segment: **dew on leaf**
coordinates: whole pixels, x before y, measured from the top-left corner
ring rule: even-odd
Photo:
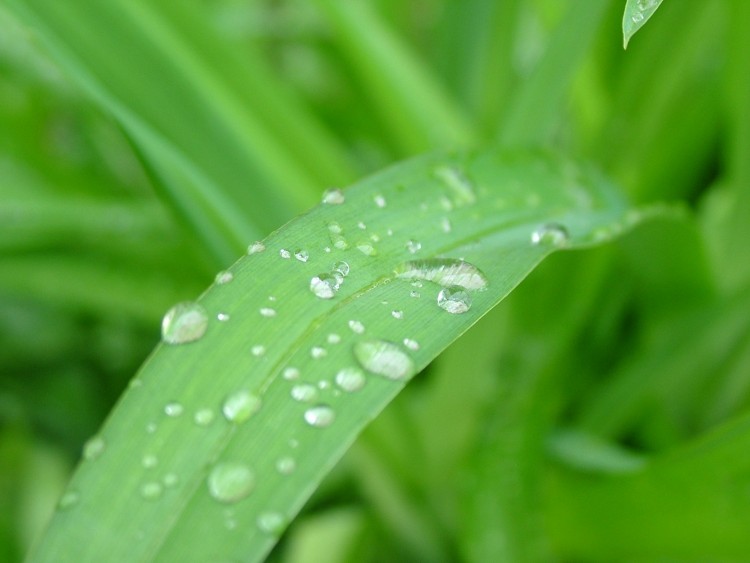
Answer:
[[[260,410],[262,403],[261,399],[256,395],[247,390],[238,390],[228,396],[225,400],[222,406],[222,412],[227,420],[236,424],[240,424],[248,419]]]
[[[217,313],[217,320],[221,322],[226,322],[230,319],[230,315],[226,314],[228,313]]]
[[[318,396],[318,391],[312,384],[298,384],[291,388],[290,395],[295,401],[309,403],[315,401]]]
[[[406,244],[406,248],[411,254],[415,254],[421,250],[422,246],[420,242],[413,240],[410,239]]]
[[[284,369],[282,375],[285,380],[292,381],[298,379],[300,376],[300,369],[291,366]]]
[[[392,317],[399,320],[403,318],[403,311],[399,310],[393,310],[391,313]]]
[[[264,307],[259,309],[259,313],[264,317],[269,318],[275,317],[277,313],[275,309],[267,307]]]
[[[329,426],[335,421],[335,412],[329,405],[317,405],[306,410],[304,414],[304,419],[307,424],[311,426],[320,428]]]
[[[179,477],[174,473],[171,472],[164,475],[162,479],[163,485],[168,488],[174,487],[179,481]]]
[[[332,188],[325,191],[322,196],[322,203],[332,205],[339,205],[345,203],[345,196],[342,190],[337,188]]]
[[[324,357],[327,356],[327,351],[325,348],[318,346],[313,346],[310,350],[310,354],[313,359],[319,359]]]
[[[276,462],[276,469],[280,474],[285,475],[290,475],[295,471],[296,467],[296,462],[294,458],[290,456],[285,456],[280,458]]]
[[[355,392],[360,390],[366,384],[366,377],[361,369],[351,366],[353,367],[346,367],[338,371],[334,379],[335,382],[338,387],[347,392]]]
[[[308,261],[309,257],[309,253],[305,250],[296,250],[294,254],[295,258],[299,261],[304,263]]]
[[[346,278],[350,271],[350,267],[348,263],[344,261],[340,261],[333,264],[332,268],[332,272],[337,272]]]
[[[141,460],[141,464],[143,468],[150,469],[156,467],[158,464],[158,458],[152,454],[148,454],[143,456]]]
[[[80,501],[80,496],[78,492],[73,490],[69,490],[64,493],[59,500],[57,505],[60,510],[65,510],[70,508],[76,505]]]
[[[321,273],[311,278],[309,287],[311,292],[317,297],[321,299],[332,299],[340,287],[340,283],[336,277],[332,274],[326,273]]]
[[[473,184],[463,171],[455,166],[439,166],[434,169],[434,174],[450,191],[453,197],[453,202],[457,205],[471,204],[475,203],[476,199],[475,189]]]
[[[547,223],[534,230],[531,235],[531,241],[533,245],[547,245],[559,248],[567,245],[569,241],[569,233],[565,226],[558,223]]]
[[[162,341],[168,344],[183,344],[199,340],[205,334],[208,323],[208,314],[203,306],[194,302],[183,302],[175,305],[163,316],[161,327]]]
[[[265,247],[264,243],[260,242],[261,241],[256,241],[248,246],[247,253],[249,255],[260,253],[264,251],[265,251],[266,247]]]
[[[361,334],[365,332],[365,327],[362,322],[361,322],[357,320],[349,320],[348,325],[351,331],[357,334]]]
[[[381,209],[386,207],[387,203],[387,202],[384,196],[380,194],[378,194],[374,196],[373,200],[376,206]]]
[[[413,351],[415,351],[419,350],[420,346],[418,342],[416,340],[408,338],[405,338],[403,341],[404,346],[409,349]]]
[[[99,458],[106,448],[106,441],[100,436],[95,436],[86,441],[83,447],[83,458],[90,461]]]
[[[288,250],[284,249],[280,249],[279,254],[281,258],[286,259],[290,259],[291,257],[291,252]]]
[[[356,246],[358,250],[362,253],[367,256],[375,256],[378,254],[376,249],[370,242],[366,241],[360,241]]]
[[[214,411],[208,408],[204,408],[197,411],[194,415],[193,419],[195,423],[199,426],[207,426],[212,423],[215,417]]]
[[[472,302],[470,294],[461,286],[452,286],[441,289],[437,297],[437,303],[439,307],[448,312],[454,314],[461,314],[466,312],[470,309]]]
[[[215,281],[218,285],[224,285],[230,283],[233,279],[233,274],[229,271],[221,271],[216,274]]]
[[[207,481],[208,490],[211,497],[220,502],[227,503],[233,503],[247,497],[252,491],[255,485],[255,474],[247,465],[237,462],[225,462],[220,463],[213,467],[208,476]]]
[[[341,339],[340,335],[339,335],[335,333],[332,333],[328,334],[326,339],[328,344],[336,344],[340,343]]]
[[[265,354],[266,350],[265,346],[263,345],[254,345],[251,349],[251,354],[256,357],[261,357]]]
[[[283,515],[277,512],[262,512],[257,519],[257,523],[259,530],[267,534],[274,535],[280,535],[286,526],[286,520]]]
[[[416,368],[412,359],[396,344],[382,340],[363,340],[354,345],[354,355],[361,366],[368,372],[393,380],[403,380],[414,375]]]
[[[163,490],[163,486],[158,482],[154,481],[150,481],[143,484],[140,488],[140,494],[143,499],[152,501],[160,498],[162,494]]]
[[[180,403],[176,402],[171,402],[164,406],[164,411],[167,416],[172,417],[176,417],[180,416],[183,412],[184,408]]]
[[[487,287],[488,281],[484,273],[471,263],[462,260],[439,258],[408,261],[398,266],[395,271],[396,277],[401,279],[424,280],[433,282],[445,287],[452,286],[459,286],[471,290],[482,290]]]

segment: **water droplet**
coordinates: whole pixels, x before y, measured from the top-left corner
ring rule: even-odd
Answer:
[[[272,295],[268,297],[268,300],[274,302],[278,299],[274,296]]]
[[[229,314],[221,312],[223,313],[217,313],[217,320],[221,322],[227,322],[230,318]]]
[[[335,205],[339,205],[345,203],[345,198],[344,194],[342,190],[337,188],[327,189],[323,194],[322,199],[323,204]]]
[[[380,194],[378,194],[373,197],[374,202],[378,208],[385,208],[387,204],[387,202],[384,196]]]
[[[329,381],[325,380],[321,380],[319,381],[318,381],[317,385],[320,390],[324,390],[329,389],[331,385]]]
[[[204,408],[197,411],[194,416],[194,422],[199,426],[207,426],[212,423],[215,417],[214,411],[208,408]]]
[[[274,512],[264,512],[259,515],[257,521],[258,528],[265,533],[273,535],[280,535],[286,526],[286,520],[281,513]]]
[[[440,223],[441,229],[444,233],[450,233],[452,230],[452,224],[450,220],[446,217],[442,218]]]
[[[313,359],[319,359],[324,357],[327,356],[327,351],[325,348],[318,346],[313,346],[310,351],[310,354]]]
[[[566,228],[562,225],[558,223],[548,223],[536,229],[531,236],[531,242],[535,245],[548,245],[556,247],[562,247],[566,246],[569,240],[569,234]]]
[[[230,283],[233,279],[233,274],[229,271],[222,271],[216,274],[215,281],[217,284],[222,285]]]
[[[366,377],[361,369],[354,367],[346,367],[337,372],[335,378],[335,382],[339,388],[347,392],[355,392],[361,389],[366,384]]]
[[[327,335],[327,342],[330,344],[336,344],[340,343],[341,339],[341,338],[338,334],[334,333],[331,333]]]
[[[300,376],[300,370],[295,367],[288,367],[284,369],[283,374],[282,373],[284,379],[290,381],[298,379]]]
[[[309,258],[309,253],[305,250],[296,250],[294,254],[296,259],[299,261],[303,262],[307,262]]]
[[[295,401],[307,403],[315,401],[318,396],[318,391],[313,385],[307,384],[298,384],[291,388],[290,395]]]
[[[212,469],[207,479],[207,484],[209,493],[215,500],[225,503],[234,503],[248,496],[252,491],[255,485],[255,476],[253,472],[249,467],[242,463],[232,462],[225,462],[217,465]]]
[[[413,360],[394,343],[381,340],[366,340],[357,343],[354,347],[354,354],[358,362],[365,370],[392,380],[402,380],[412,376],[416,370]]]
[[[340,261],[335,263],[334,263],[332,267],[332,271],[340,273],[344,277],[348,276],[350,271],[350,267],[348,263],[344,261]]]
[[[420,242],[414,240],[410,240],[405,244],[406,248],[411,254],[415,254],[421,250],[422,246]]]
[[[168,311],[163,318],[161,327],[162,337],[162,341],[168,344],[181,344],[191,342],[198,340],[205,334],[208,323],[208,316],[204,307],[198,303],[192,302],[183,302],[177,304]]]
[[[459,286],[450,286],[452,287],[443,288],[439,293],[437,297],[437,303],[439,307],[452,314],[461,314],[466,312],[471,308],[472,300],[468,292]]]
[[[264,308],[260,308],[259,313],[260,311],[261,316],[268,318],[275,317],[277,313],[275,309],[267,307],[262,307]]]
[[[634,23],[639,23],[643,21],[644,17],[643,13],[639,12],[636,12],[632,14],[631,18]]]
[[[144,468],[149,469],[156,467],[158,464],[158,458],[154,455],[148,454],[144,456],[141,461],[141,464]]]
[[[266,350],[265,346],[263,345],[254,345],[251,349],[251,354],[256,357],[261,357],[265,354]]]
[[[351,331],[357,334],[361,334],[365,332],[365,326],[360,321],[356,320],[350,320],[349,322],[348,320],[348,325]]]
[[[476,201],[476,197],[473,183],[468,178],[463,171],[453,166],[440,166],[434,169],[434,174],[451,192],[453,196],[453,202],[458,206],[465,204],[472,204]]]
[[[377,255],[377,251],[371,243],[367,241],[360,241],[356,246],[358,250],[367,256],[373,256]]]
[[[403,341],[404,346],[409,349],[413,351],[416,351],[420,349],[420,345],[417,341],[413,339],[405,338]]]
[[[165,487],[170,488],[175,486],[179,481],[179,477],[174,473],[166,473],[162,479],[162,483],[163,483]]]
[[[151,481],[143,484],[140,489],[140,494],[143,499],[148,500],[155,500],[159,498],[162,494],[163,488],[161,484],[155,481]]]
[[[183,412],[183,407],[180,403],[176,402],[172,402],[165,405],[164,410],[165,414],[170,417],[176,417],[180,416]]]
[[[226,398],[222,407],[222,412],[227,420],[236,424],[242,423],[259,411],[262,405],[261,399],[256,395],[246,390],[240,390],[233,393]]]
[[[475,266],[471,263],[455,259],[437,259],[433,259],[409,261],[397,267],[395,271],[396,277],[403,279],[411,279],[431,281],[445,287],[458,286],[471,290],[482,290],[486,288],[488,281],[485,275]]]
[[[370,240],[375,243],[380,242],[381,239],[379,235],[375,233],[374,233],[370,235]]]
[[[366,224],[364,222],[360,221],[357,223],[357,227],[361,230],[366,230],[367,228]]]
[[[276,463],[276,468],[279,473],[283,475],[290,475],[295,471],[296,467],[296,462],[294,458],[290,456],[284,456],[286,457],[279,458]]]
[[[249,255],[260,253],[264,251],[265,251],[266,247],[265,247],[264,243],[260,242],[261,241],[256,241],[248,246],[247,253]]]
[[[391,313],[392,317],[399,320],[403,318],[403,311],[399,310],[393,310]]]
[[[283,259],[290,259],[291,257],[291,252],[285,249],[280,249],[279,254]]]
[[[334,275],[326,273],[321,273],[311,278],[310,283],[310,291],[317,297],[321,299],[330,299],[334,297],[339,288],[340,284],[336,277]]]
[[[106,441],[100,436],[95,436],[86,441],[83,447],[83,458],[90,461],[94,460],[101,456],[106,448]]]
[[[304,419],[307,424],[314,427],[326,427],[331,425],[335,419],[335,412],[329,405],[317,405],[306,410],[304,414]]]
[[[68,509],[72,507],[78,503],[80,499],[80,496],[78,492],[73,490],[70,490],[65,492],[59,500],[57,505],[60,510]]]
[[[145,429],[148,434],[152,434],[156,432],[158,428],[157,424],[153,422],[151,422],[146,425]]]
[[[415,298],[420,298],[421,295],[420,292],[412,290],[410,293],[410,297]]]

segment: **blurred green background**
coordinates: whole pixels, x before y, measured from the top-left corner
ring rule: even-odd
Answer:
[[[159,318],[173,302],[194,297],[253,242],[315,203],[324,188],[346,184],[405,157],[436,149],[489,145],[546,146],[597,164],[637,203],[674,202],[676,211],[603,248],[551,257],[508,299],[436,362],[369,428],[282,540],[272,559],[291,561],[398,561],[750,561],[750,73],[750,3],[745,0],[667,0],[623,52],[621,30],[624,2],[617,0],[371,0],[194,0],[190,2],[1,0],[0,10],[0,561],[20,560],[49,516],[87,437],[92,435],[158,339]]]

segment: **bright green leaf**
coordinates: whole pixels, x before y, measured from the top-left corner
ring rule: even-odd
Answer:
[[[627,48],[628,43],[632,36],[650,19],[662,2],[662,0],[627,0],[623,18],[623,47]]]

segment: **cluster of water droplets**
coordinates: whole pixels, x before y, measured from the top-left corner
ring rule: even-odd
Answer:
[[[646,18],[650,17],[654,10],[658,7],[662,0],[637,0],[636,5],[637,11],[633,12],[631,16],[632,22],[636,24],[642,23]]]

